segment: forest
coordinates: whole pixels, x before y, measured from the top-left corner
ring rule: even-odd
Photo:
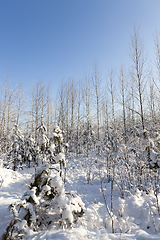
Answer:
[[[91,73],[86,73],[78,79],[63,80],[60,85],[56,96],[52,95],[50,87],[45,85],[38,80],[27,95],[21,84],[12,89],[8,74],[3,84],[1,81],[0,115],[0,190],[5,190],[5,177],[10,179],[16,173],[17,181],[23,177],[17,174],[27,174],[28,191],[9,204],[10,215],[5,219],[6,229],[1,229],[5,226],[0,224],[0,235],[3,235],[3,239],[41,239],[70,239],[96,239],[158,239],[160,235],[160,123],[160,38],[158,33],[155,34],[155,58],[154,63],[150,63],[139,31],[135,28],[131,36],[130,49],[130,66],[127,70],[123,63],[118,70],[111,68],[107,71],[106,80],[102,79],[98,64],[94,65]],[[4,197],[0,203],[2,212],[6,213],[3,207]],[[70,236],[66,229],[70,229]],[[93,194],[93,199],[88,195]]]

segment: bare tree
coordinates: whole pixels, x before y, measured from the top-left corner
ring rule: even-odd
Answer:
[[[65,123],[65,99],[66,89],[64,85],[64,82],[62,81],[58,94],[57,100],[57,104],[58,118],[58,124],[63,133],[64,133]]]
[[[16,95],[16,100],[17,98],[16,105],[16,121],[15,119],[17,126],[19,125],[19,121],[21,116],[23,113],[23,109],[25,101],[24,93],[22,88],[22,84],[20,83],[17,88]]]
[[[134,95],[135,92],[134,79],[132,76],[131,85],[131,109],[130,109],[132,113],[132,125],[133,129],[135,125],[135,101],[134,97],[135,93]]]
[[[77,86],[76,88],[75,83],[73,79],[72,78],[71,82],[69,82],[68,92],[69,96],[68,94],[69,100],[69,121],[70,123],[69,128],[70,142],[69,147],[70,145],[70,151],[73,151],[75,146],[76,137],[75,132],[76,128],[75,123],[76,117],[75,119],[76,114],[75,109],[76,111],[77,95]]]
[[[2,98],[1,121],[1,136],[3,137],[9,133],[11,122],[13,122],[13,114],[14,106],[13,108],[14,102],[14,98],[15,90],[13,89],[9,86],[8,75],[7,75],[5,83],[5,88],[2,87]]]
[[[117,143],[116,128],[116,124],[115,109],[115,95],[113,86],[114,72],[112,68],[109,73],[109,90],[111,97],[111,104],[112,120],[112,126],[113,130],[112,137],[113,137],[112,146],[115,152],[117,151]]]
[[[156,98],[156,93],[155,86],[154,82],[155,82],[153,77],[151,77],[149,82],[150,86],[149,91],[148,103],[148,107],[150,115],[150,120],[151,118],[152,122],[156,122],[156,106],[155,102]]]
[[[109,104],[108,93],[107,89],[106,89],[102,103],[103,118],[104,122],[103,124],[104,124],[105,133],[106,137],[108,135],[109,127]]]
[[[76,122],[77,126],[77,131],[76,146],[76,153],[78,156],[79,152],[79,146],[80,130],[80,125],[81,115],[81,111],[82,95],[82,89],[81,82],[79,79],[78,84],[77,99],[77,118]]]
[[[109,82],[110,80],[109,85],[109,91],[111,95],[111,101],[112,115],[112,123],[114,127],[114,131],[115,129],[116,122],[115,113],[115,100],[113,86],[113,84],[114,72],[112,68],[109,73]]]
[[[155,37],[155,41],[156,55],[156,64],[158,76],[159,82],[160,80],[160,44],[159,35],[157,31]]]
[[[120,86],[121,100],[120,102],[122,106],[123,116],[123,123],[124,133],[124,137],[125,145],[127,140],[126,136],[127,138],[126,131],[126,98],[125,100],[126,96],[125,97],[126,93],[126,85],[124,73],[124,68],[122,64],[120,72]]]
[[[75,116],[74,112],[76,103],[77,91],[77,90],[74,84],[74,80],[72,78],[71,85],[71,96],[69,97],[71,97],[70,101],[71,107],[71,132],[73,131],[74,125],[74,121],[75,119],[74,114]]]
[[[91,115],[90,117],[91,109],[91,84],[90,78],[86,73],[85,78],[85,84],[83,88],[83,96],[85,108],[85,116],[88,128],[89,128],[89,127],[91,123]]]
[[[156,86],[157,92],[158,90],[158,95],[157,99],[158,109],[160,109],[159,107],[160,105],[159,97],[160,95],[160,90],[159,86],[160,78],[160,33],[156,32],[155,40],[156,56],[156,60],[157,76],[157,80],[158,80],[157,82],[155,78],[152,78],[153,81],[155,86]]]
[[[65,109],[66,123],[66,128],[65,126],[66,130],[66,141],[68,144],[69,138],[69,87],[67,83],[66,88],[66,97],[65,101],[66,105],[65,103],[66,109]]]
[[[132,36],[131,37],[131,58],[133,63],[132,76],[134,79],[137,86],[138,91],[138,95],[140,108],[140,114],[142,126],[142,127],[144,131],[145,126],[144,119],[143,100],[144,82],[144,66],[146,62],[146,59],[144,55],[144,49],[143,44],[139,36],[139,33],[137,29],[135,28],[134,27],[134,32]]]
[[[39,126],[41,122],[41,118],[43,115],[45,111],[46,103],[46,95],[45,88],[42,84],[41,82],[37,82],[33,87],[31,91],[31,107],[32,125],[32,131],[35,132],[35,139],[37,136],[37,132],[36,130],[38,126]]]
[[[53,129],[54,122],[56,118],[55,115],[55,107],[53,103],[53,101],[51,97],[51,93],[50,90],[51,88],[49,84],[47,87],[46,85],[46,121],[47,131],[47,135],[50,136],[51,132]]]
[[[93,71],[92,81],[94,89],[94,94],[96,106],[96,110],[97,126],[97,138],[99,142],[100,139],[100,106],[102,98],[101,82],[101,80],[99,76],[97,65],[95,64]]]
[[[85,138],[84,143],[87,157],[88,157],[89,152],[90,148],[90,140],[89,142],[90,135],[92,131],[92,119],[91,115],[92,103],[92,99],[91,94],[93,89],[91,88],[93,87],[92,84],[91,78],[86,72],[85,77],[85,81],[83,85],[82,93],[84,106],[83,119],[84,119],[83,130],[83,137]]]

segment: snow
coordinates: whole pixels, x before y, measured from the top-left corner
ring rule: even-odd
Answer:
[[[64,192],[64,188],[63,185],[62,180],[58,174],[56,176],[52,178],[51,182],[51,186],[54,187],[56,187],[58,192],[60,192],[58,193]]]
[[[55,160],[57,164],[59,161],[65,160],[65,155],[63,153],[59,153],[56,157]]]
[[[62,219],[64,220],[69,219],[69,222],[72,223],[73,223],[74,217],[73,219],[73,214],[71,213],[71,209],[69,205],[66,204],[65,209],[62,213]]]
[[[19,230],[21,230],[25,228],[26,228],[27,224],[27,221],[26,220],[22,220],[21,222],[16,223],[16,225],[14,226],[18,227]]]
[[[49,148],[50,151],[53,152],[54,152],[55,148],[55,144],[53,142]]]
[[[23,220],[15,225],[20,229],[24,228],[27,234],[24,239],[27,240],[45,240],[58,239],[62,240],[73,239],[97,239],[134,240],[151,239],[156,240],[160,239],[160,217],[157,212],[155,193],[152,191],[148,194],[143,191],[137,191],[122,198],[118,192],[118,188],[114,187],[113,207],[114,211],[112,216],[114,224],[115,233],[112,233],[112,223],[107,211],[100,186],[99,176],[95,174],[93,165],[92,171],[93,177],[91,182],[87,185],[87,169],[84,167],[86,159],[84,158],[77,159],[71,158],[68,162],[67,166],[65,190],[64,189],[62,180],[57,172],[51,181],[51,186],[55,186],[60,194],[55,196],[54,203],[58,202],[58,206],[65,204],[65,208],[62,210],[62,218],[64,221],[69,218],[69,222],[72,224],[70,228],[66,229],[57,229],[52,226],[42,231],[33,231],[26,227],[26,221]],[[0,239],[6,227],[14,217],[8,209],[8,205],[19,201],[25,193],[33,197],[37,205],[39,201],[35,194],[36,188],[29,190],[28,185],[32,176],[35,172],[35,168],[26,169],[18,171],[14,171],[0,167]],[[104,191],[106,198],[106,202],[110,208],[110,198],[111,184],[108,182],[103,182],[104,186]],[[73,209],[76,211],[80,210],[80,206],[83,206],[84,211],[84,215],[78,218],[76,223],[73,222],[73,214],[71,213]],[[47,185],[43,186],[44,191],[50,191],[50,187]],[[32,205],[27,203],[26,207],[31,209]],[[65,191],[69,193],[66,199]],[[160,194],[157,195],[160,202]],[[35,221],[35,215],[33,214],[33,217]]]

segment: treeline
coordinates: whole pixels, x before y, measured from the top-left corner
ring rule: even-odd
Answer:
[[[95,63],[91,74],[85,74],[84,78],[62,82],[56,97],[52,96],[49,86],[45,86],[42,82],[37,82],[32,88],[26,100],[25,93],[21,85],[11,88],[8,77],[6,77],[5,83],[1,84],[0,134],[1,142],[5,142],[6,137],[10,134],[11,130],[15,124],[21,129],[25,136],[30,135],[36,139],[37,137],[37,132],[36,130],[41,123],[42,116],[47,129],[47,136],[50,137],[53,131],[54,126],[58,125],[62,131],[66,143],[69,143],[70,149],[78,154],[84,151],[83,146],[89,151],[91,143],[100,144],[105,137],[111,135],[114,139],[120,133],[125,144],[128,140],[128,133],[134,132],[137,127],[144,131],[145,129],[150,130],[159,130],[159,107],[160,103],[159,98],[160,91],[159,87],[160,73],[160,51],[159,34],[155,38],[156,58],[156,63],[153,70],[147,61],[146,54],[138,29],[134,29],[131,39],[130,53],[131,59],[131,66],[128,70],[121,64],[119,72],[115,72],[114,69],[110,69],[104,85],[98,67]]]

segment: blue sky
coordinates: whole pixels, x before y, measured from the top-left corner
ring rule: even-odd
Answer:
[[[112,67],[118,70],[122,62],[128,66],[130,63],[129,53],[130,41],[130,36],[133,31],[134,25],[140,26],[140,34],[144,42],[148,56],[154,59],[154,33],[156,29],[160,32],[160,0],[0,0],[0,82],[4,80],[5,73],[9,74],[9,79],[13,85],[21,81],[25,89],[29,90],[34,82],[40,80],[46,83],[50,82],[55,95],[62,79],[77,78],[85,74],[85,71],[91,72],[95,61],[98,65],[103,81],[106,77],[109,69]]]

